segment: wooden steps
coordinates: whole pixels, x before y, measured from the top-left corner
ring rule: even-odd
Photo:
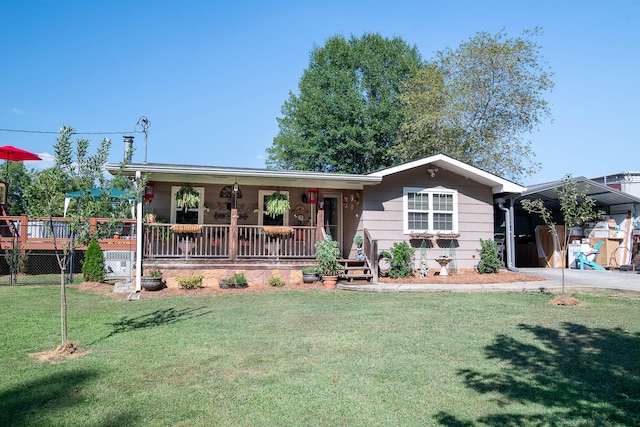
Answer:
[[[363,282],[368,283],[373,281],[373,275],[367,261],[365,260],[347,259],[343,259],[338,262],[343,265],[343,272],[339,274],[339,280],[346,281],[352,283]]]

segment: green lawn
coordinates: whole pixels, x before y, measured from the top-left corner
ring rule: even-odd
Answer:
[[[547,304],[552,296],[540,294],[471,293],[428,293],[390,294],[331,291],[290,292],[139,300],[130,302],[69,290],[69,338],[92,353],[57,364],[37,363],[29,354],[55,347],[59,342],[59,287],[0,287],[0,425],[33,426],[413,426],[437,425],[456,426],[605,426],[640,425],[640,301],[607,295],[579,295],[581,307],[560,307]]]

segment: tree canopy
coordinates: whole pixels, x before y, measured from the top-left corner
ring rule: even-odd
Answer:
[[[508,38],[504,30],[494,35],[480,32],[454,50],[446,49],[438,53],[432,65],[422,70],[405,84],[401,97],[407,119],[402,125],[403,140],[396,148],[396,154],[400,160],[407,161],[437,153],[443,153],[496,174],[514,179],[530,175],[540,169],[530,143],[524,140],[524,135],[535,130],[543,118],[549,116],[549,107],[543,96],[545,92],[552,89],[551,73],[541,57],[541,47],[533,39],[540,34],[540,29],[533,29],[516,38]]]
[[[437,153],[443,153],[496,174],[516,180],[539,170],[531,144],[523,138],[531,132],[549,115],[549,107],[543,95],[553,88],[551,73],[541,55],[541,46],[534,41],[541,31],[537,28],[513,39],[503,30],[494,35],[482,31],[457,48],[440,51],[432,61],[422,62],[419,52],[400,38],[387,39],[378,34],[366,34],[359,38],[330,37],[322,47],[315,46],[311,52],[309,65],[301,77],[298,94],[290,93],[282,108],[282,117],[278,118],[279,132],[268,151],[267,167],[349,173],[364,173]]]
[[[276,168],[351,173],[362,173],[392,165],[396,160],[390,151],[398,141],[400,125],[403,121],[402,109],[398,96],[401,84],[416,73],[422,63],[418,50],[397,37],[389,39],[377,34],[365,34],[359,38],[352,35],[348,40],[342,36],[333,36],[321,47],[315,46],[311,52],[309,66],[304,72],[299,84],[299,95],[291,93],[282,108],[283,117],[278,118],[279,132],[268,152],[267,166]]]

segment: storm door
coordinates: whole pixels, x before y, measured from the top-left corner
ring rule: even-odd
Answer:
[[[332,237],[332,239],[339,242],[341,251],[342,251],[341,226],[342,212],[341,201],[342,197],[340,193],[325,192],[323,201],[324,203],[324,228],[326,233]]]

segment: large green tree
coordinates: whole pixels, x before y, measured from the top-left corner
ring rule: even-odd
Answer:
[[[322,47],[315,46],[311,53],[309,65],[300,80],[298,94],[291,93],[282,108],[283,117],[278,118],[279,132],[268,152],[267,166],[279,168],[349,173],[363,173],[392,165],[397,161],[391,151],[398,141],[400,124],[404,121],[402,109],[398,96],[402,83],[411,77],[420,69],[422,62],[417,49],[398,37],[390,39],[370,33],[359,37],[332,36]]]
[[[552,75],[541,54],[541,47],[534,39],[541,34],[538,28],[523,33],[519,38],[508,37],[504,30],[494,35],[482,31],[454,50],[448,49],[438,52],[435,60],[404,85],[401,99],[405,107],[406,120],[402,126],[403,140],[394,151],[400,160],[407,161],[437,153],[443,153],[496,174],[516,180],[540,170],[530,144],[524,137],[535,130],[544,118],[549,117],[549,106],[543,95],[553,88]]]

